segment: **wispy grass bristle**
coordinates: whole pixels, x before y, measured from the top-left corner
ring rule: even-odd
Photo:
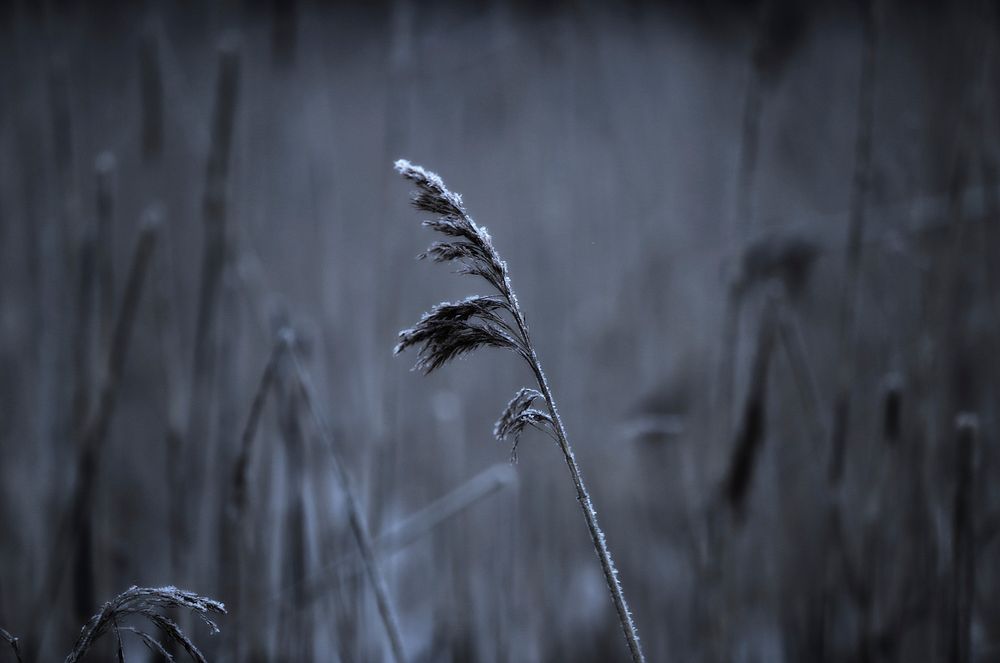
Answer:
[[[508,404],[495,424],[493,433],[497,440],[501,442],[511,441],[511,461],[516,463],[516,452],[520,437],[525,428],[530,426],[555,438],[555,434],[553,428],[554,422],[549,414],[538,409],[530,407],[537,400],[544,400],[544,396],[537,390],[525,387],[520,389]]]

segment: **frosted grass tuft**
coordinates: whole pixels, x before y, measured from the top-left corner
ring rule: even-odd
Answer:
[[[163,644],[150,634],[132,627],[118,627],[118,620],[135,616],[143,618],[157,628],[170,640],[178,643],[193,660],[202,663],[206,661],[205,657],[193,642],[176,623],[160,613],[167,609],[175,608],[189,610],[203,621],[215,635],[220,630],[210,615],[226,615],[225,605],[220,602],[173,586],[154,588],[144,588],[133,586],[105,604],[99,612],[93,616],[83,628],[74,648],[66,658],[64,663],[76,663],[83,659],[93,644],[110,630],[114,630],[120,642],[121,631],[132,633],[139,637],[147,647],[163,654],[167,651]]]

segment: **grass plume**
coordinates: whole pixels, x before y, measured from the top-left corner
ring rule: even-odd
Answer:
[[[456,357],[484,347],[497,347],[511,350],[525,360],[535,377],[539,390],[522,388],[506,407],[495,428],[496,437],[502,441],[512,439],[514,449],[520,434],[526,426],[539,428],[555,438],[566,462],[633,661],[644,661],[635,624],[626,602],[610,552],[545,376],[530,340],[526,323],[511,285],[506,264],[499,256],[486,229],[476,224],[466,211],[461,196],[448,190],[439,176],[401,158],[395,164],[396,171],[418,186],[412,201],[415,208],[435,216],[423,222],[424,226],[445,236],[447,240],[434,242],[420,257],[459,264],[458,272],[481,277],[497,291],[495,295],[473,296],[459,302],[438,304],[412,328],[401,331],[395,354],[413,346],[419,346],[416,369],[429,373]],[[530,407],[535,400],[544,400],[546,412]]]

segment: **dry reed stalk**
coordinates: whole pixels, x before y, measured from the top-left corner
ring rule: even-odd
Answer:
[[[95,268],[96,238],[89,228],[82,237],[78,251],[77,293],[75,330],[73,336],[73,373],[74,383],[72,429],[77,433],[85,423],[90,408],[89,399],[91,394],[93,357],[92,344]],[[88,611],[93,602],[88,605]]]
[[[40,304],[31,308],[29,346],[40,373],[46,359],[42,354],[42,340],[46,338],[45,319],[46,314],[45,299],[47,293],[44,278],[47,267],[43,261],[44,249],[43,245],[45,224],[41,222],[38,202],[40,185],[42,178],[42,160],[36,146],[40,140],[36,126],[26,118],[21,118],[18,124],[16,153],[19,165],[19,193],[22,200],[22,210],[23,222],[21,230],[24,241],[22,246],[29,296]],[[35,421],[44,426],[44,407],[43,399],[38,398],[36,405],[39,409],[39,414],[33,417]],[[45,387],[43,382],[38,388]]]
[[[163,79],[158,40],[158,26],[154,23],[150,23],[145,28],[142,35],[139,50],[141,125],[141,149],[143,162],[149,163],[157,161],[162,155],[164,140],[164,117],[163,113],[164,99]]]
[[[801,329],[796,314],[785,307],[780,307],[777,314],[777,326],[778,336],[789,362],[806,417],[811,424],[817,440],[828,440],[825,422],[821,413],[822,402],[815,373],[809,360]]]
[[[400,332],[396,354],[410,347],[419,347],[416,369],[429,373],[457,357],[483,347],[493,347],[510,350],[526,361],[534,376],[539,390],[522,387],[508,404],[493,430],[499,441],[510,441],[514,455],[521,435],[526,428],[535,428],[551,436],[557,443],[569,470],[577,496],[633,661],[644,661],[635,624],[627,605],[609,549],[546,378],[529,337],[527,326],[511,284],[506,264],[496,251],[486,230],[476,224],[466,211],[459,195],[448,190],[439,176],[401,159],[394,164],[398,172],[417,186],[413,199],[414,208],[435,216],[423,222],[425,226],[447,237],[446,241],[434,242],[421,257],[429,257],[436,262],[456,262],[459,266],[458,272],[481,277],[497,291],[494,295],[472,296],[458,302],[437,304],[414,327]],[[532,407],[536,399],[545,402],[545,411]]]
[[[499,491],[516,484],[517,477],[508,465],[496,465],[485,470],[453,490],[397,523],[378,537],[374,544],[381,554],[401,549],[424,537],[439,526],[477,503]]]
[[[396,615],[388,596],[388,591],[382,574],[376,559],[369,530],[341,459],[326,417],[320,412],[318,402],[308,374],[302,365],[294,348],[289,355],[303,400],[303,404],[310,414],[317,432],[322,439],[328,452],[335,481],[342,491],[347,509],[349,524],[363,561],[367,577],[372,588],[380,616],[385,628],[394,660],[398,663],[405,661],[406,657]]]
[[[228,483],[240,441],[238,437],[243,415],[237,364],[242,336],[242,325],[233,323],[243,317],[240,308],[242,300],[237,291],[238,285],[233,265],[227,264],[224,270],[218,322],[218,358],[213,388],[216,411],[213,423],[213,438],[209,445],[212,449],[206,471],[207,482],[205,496],[213,507],[199,510],[204,526],[198,533],[209,531],[217,535],[224,534],[228,501]],[[200,554],[210,558],[214,555],[217,563],[214,579],[217,583],[214,590],[223,600],[231,601],[230,588],[223,585],[232,576],[228,572],[233,560],[223,556],[228,546],[217,538],[211,542],[206,535],[207,550]]]
[[[151,635],[134,627],[119,627],[118,620],[131,617],[142,617],[162,632],[170,642],[177,644],[196,662],[205,663],[206,659],[198,648],[174,621],[160,613],[168,609],[185,609],[196,615],[210,628],[212,633],[218,633],[219,629],[209,615],[226,615],[225,606],[220,602],[171,586],[156,588],[141,588],[133,586],[107,603],[85,625],[71,652],[65,659],[65,663],[79,663],[97,640],[110,630],[114,630],[117,640],[117,656],[120,661],[125,660],[121,639],[121,631],[131,633],[140,639],[150,651],[172,661],[172,657],[162,643]]]
[[[247,417],[241,432],[239,449],[235,462],[222,524],[223,528],[220,549],[220,558],[224,575],[224,589],[234,612],[233,620],[239,624],[242,617],[241,613],[245,602],[242,587],[247,577],[249,552],[248,516],[250,471],[259,424],[268,396],[274,384],[280,359],[293,341],[290,330],[281,330],[273,346],[255,390]],[[241,648],[244,642],[233,632],[233,644],[236,660],[242,660]]]
[[[976,414],[960,413],[955,420],[956,438],[956,482],[952,516],[952,548],[953,562],[952,575],[953,607],[951,619],[950,650],[949,660],[953,663],[968,663],[973,660],[972,643],[972,618],[976,584],[975,563],[975,537],[977,474],[977,461],[979,441],[979,422]]]
[[[267,397],[274,384],[280,359],[291,346],[294,338],[290,330],[285,329],[279,332],[254,393],[247,418],[241,433],[241,444],[234,467],[230,496],[231,513],[234,521],[242,525],[245,521],[248,502],[248,492],[250,465],[252,460],[256,435]]]
[[[283,445],[286,475],[285,487],[286,491],[284,513],[282,519],[283,528],[280,577],[284,583],[294,587],[292,598],[299,612],[295,618],[279,619],[279,655],[290,660],[312,660],[311,630],[312,616],[304,591],[309,562],[308,547],[308,526],[304,493],[307,480],[307,438],[303,431],[301,419],[302,395],[296,377],[294,366],[283,363],[280,379],[275,386],[278,416],[278,427]]]
[[[146,272],[154,250],[160,218],[151,210],[145,215],[133,255],[124,293],[115,324],[113,337],[96,406],[80,436],[74,468],[75,475],[70,499],[63,509],[45,568],[40,592],[32,613],[34,617],[31,622],[43,634],[49,609],[56,601],[67,556],[89,516],[99,467],[100,456],[107,438],[116,403]],[[31,651],[39,644],[33,640]]]
[[[755,33],[753,46],[749,59],[749,77],[742,110],[736,197],[730,234],[731,249],[734,253],[742,246],[753,224],[753,194],[757,168],[763,94],[764,60],[761,56],[768,42],[766,15],[769,3],[763,3]],[[739,332],[742,291],[738,284],[730,284],[727,289],[723,327],[723,343],[719,369],[719,383],[716,387],[716,411],[722,413],[719,423],[723,437],[730,435],[735,385],[736,363],[739,352]]]
[[[845,255],[844,278],[838,310],[835,393],[829,423],[830,446],[827,467],[827,481],[830,488],[824,521],[825,555],[823,567],[824,577],[820,600],[823,617],[822,647],[824,656],[829,655],[827,634],[833,629],[837,576],[843,574],[843,539],[841,514],[842,488],[850,414],[850,399],[854,368],[854,358],[857,332],[856,325],[862,255],[868,197],[871,179],[872,143],[876,79],[875,68],[878,49],[878,0],[866,0],[862,8],[863,37],[857,113],[854,168],[850,195],[848,229]]]
[[[883,388],[882,401],[882,427],[883,439],[890,445],[895,445],[900,439],[902,432],[902,417],[903,385],[902,378],[895,372],[886,377]]]
[[[159,340],[160,360],[167,405],[165,443],[165,476],[168,490],[170,546],[169,558],[172,577],[179,574],[181,569],[181,550],[185,516],[183,500],[185,464],[182,447],[187,405],[187,397],[183,383],[180,343],[173,288],[174,269],[168,244],[157,255],[153,284],[154,314]]]
[[[844,279],[838,311],[837,383],[830,428],[831,439],[828,478],[832,486],[839,486],[843,475],[848,431],[850,423],[850,397],[854,372],[854,354],[856,343],[856,324],[863,242],[866,222],[866,210],[871,182],[875,87],[876,81],[875,68],[878,49],[877,0],[868,0],[863,6],[863,45],[857,113],[857,127],[854,168],[849,209],[849,224],[845,256]]]
[[[741,517],[766,433],[766,421],[768,378],[777,325],[777,303],[770,298],[765,304],[759,328],[747,391],[730,461],[724,482],[724,497],[734,514]]]
[[[208,443],[212,415],[214,411],[213,386],[216,376],[219,302],[227,256],[227,202],[226,195],[235,121],[240,65],[240,56],[235,35],[227,35],[218,47],[218,65],[204,193],[202,201],[203,231],[203,244],[190,383],[186,437],[181,453],[190,459],[188,475],[180,497],[183,501],[179,547],[181,552],[180,566],[183,574],[186,566],[183,559],[192,539],[191,524],[199,522],[194,505],[204,490],[204,480],[211,458],[212,445]]]
[[[989,16],[983,15],[983,26],[977,31],[974,56],[971,65],[977,68],[973,81],[964,95],[954,148],[954,155],[949,174],[948,207],[949,225],[947,231],[948,246],[943,259],[943,273],[932,309],[938,320],[940,336],[936,341],[940,350],[934,354],[935,370],[946,373],[947,393],[937,401],[943,405],[945,416],[941,420],[945,422],[952,413],[975,408],[977,399],[983,395],[982,377],[987,371],[977,369],[982,360],[973,356],[971,294],[976,287],[973,270],[969,268],[970,255],[976,252],[963,193],[970,178],[974,151],[984,141],[984,117],[990,84],[994,45],[992,30],[985,29]],[[993,254],[988,251],[988,262],[992,262]],[[990,3],[983,3],[981,10],[987,9]]]
[[[97,357],[102,359],[106,357],[111,339],[114,311],[112,252],[113,240],[113,196],[112,179],[115,165],[114,158],[110,153],[104,152],[96,158],[95,167],[97,183],[96,202],[96,234],[85,233],[81,249],[77,331],[74,339],[77,385],[74,400],[74,432],[81,437],[90,409],[90,393],[93,386],[92,367],[94,363],[91,319],[93,314],[95,294],[97,309]],[[96,596],[94,580],[96,574],[92,515],[86,514],[74,542],[73,598],[76,619],[83,621],[90,615]]]
[[[97,182],[96,203],[97,228],[96,235],[96,267],[99,331],[99,356],[105,356],[111,339],[114,320],[115,284],[114,263],[115,229],[115,197],[114,180],[117,167],[114,155],[109,152],[102,152],[95,161],[96,178]]]
[[[736,370],[735,366],[739,349],[739,332],[742,303],[742,290],[736,283],[731,283],[726,289],[725,312],[724,311],[722,353],[719,366],[719,382],[716,388],[716,410],[721,416],[717,423],[719,435],[726,437],[730,435],[734,395],[734,387]]]
[[[53,187],[44,194],[49,202],[48,216],[41,224],[40,258],[42,281],[40,304],[42,311],[39,343],[41,352],[39,370],[40,392],[39,397],[42,437],[53,458],[71,452],[72,428],[72,382],[63,378],[72,372],[71,342],[69,332],[73,329],[70,297],[77,230],[73,217],[75,196],[73,184],[73,132],[70,78],[65,57],[53,56],[50,62],[47,81],[48,89],[49,135],[52,152]],[[62,486],[66,479],[61,465],[52,467],[51,482]]]

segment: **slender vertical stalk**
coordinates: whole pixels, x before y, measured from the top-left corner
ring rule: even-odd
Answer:
[[[81,525],[89,516],[100,456],[107,439],[119,392],[126,359],[146,272],[154,250],[159,217],[146,215],[134,253],[121,305],[115,322],[114,331],[96,407],[81,435],[77,449],[74,480],[71,497],[60,517],[43,578],[42,590],[37,597],[31,622],[38,631],[30,643],[30,651],[35,654],[44,634],[50,607],[56,600],[67,558],[67,554],[81,529]]]
[[[851,192],[844,280],[839,307],[838,336],[838,373],[837,388],[831,420],[831,440],[828,479],[832,485],[839,485],[843,474],[846,451],[846,441],[850,419],[850,397],[853,374],[853,352],[856,342],[855,322],[857,315],[858,292],[868,196],[871,179],[872,141],[874,118],[875,72],[878,39],[877,24],[877,0],[868,0],[864,6],[863,27],[864,33],[857,115],[857,127],[854,170]]]
[[[96,202],[97,229],[96,234],[96,268],[99,320],[99,354],[103,357],[106,353],[113,329],[115,277],[114,273],[115,211],[114,177],[117,166],[115,156],[110,152],[102,152],[95,161],[95,167],[97,183]]]
[[[74,338],[75,390],[73,402],[73,433],[81,440],[90,406],[90,400],[93,383],[92,370],[93,354],[91,341],[94,285],[95,238],[91,232],[87,232],[80,247],[80,273],[78,285],[78,304],[77,328]],[[76,537],[73,542],[73,560],[72,589],[74,614],[76,621],[83,622],[89,617],[95,603],[94,530],[94,516],[89,511],[81,516]]]
[[[952,627],[949,660],[953,663],[967,663],[972,660],[971,636],[973,607],[975,588],[975,520],[976,462],[979,424],[976,415],[962,412],[956,419],[956,480],[952,519],[953,591]]]
[[[78,433],[86,421],[86,417],[89,412],[89,400],[91,395],[93,354],[92,349],[92,330],[96,238],[89,228],[81,240],[78,252],[77,303],[75,331],[73,337],[74,387],[72,424],[74,433]]]
[[[202,201],[203,243],[190,388],[187,431],[182,455],[194,460],[181,496],[183,517],[179,545],[181,574],[187,571],[185,557],[192,541],[196,540],[194,529],[203,524],[194,506],[206,483],[205,478],[211,465],[214,445],[209,443],[212,417],[217,411],[214,386],[218,372],[219,304],[228,253],[227,232],[227,201],[226,194],[234,131],[240,67],[240,57],[235,35],[227,35],[218,48],[218,67],[211,130],[211,141],[205,175],[205,188]]]
[[[762,314],[748,387],[730,461],[723,488],[725,498],[733,512],[738,516],[742,514],[765,435],[766,400],[768,376],[776,329],[777,303],[769,299]]]
[[[220,559],[225,572],[223,594],[231,604],[234,621],[238,622],[244,618],[245,598],[244,583],[249,577],[248,568],[250,556],[248,547],[247,514],[249,503],[250,468],[257,431],[267,398],[273,386],[279,361],[289,344],[290,336],[282,331],[273,346],[253,396],[249,412],[241,433],[240,446],[234,466],[227,506],[223,520],[223,534],[220,547]],[[238,637],[236,631],[231,631],[233,653],[236,660],[242,660],[243,639]]]
[[[169,497],[170,562],[172,574],[180,571],[180,549],[183,532],[183,470],[182,446],[185,421],[186,395],[184,391],[180,355],[180,341],[172,289],[174,272],[169,250],[165,249],[158,254],[153,291],[156,324],[159,336],[160,357],[167,403],[166,430],[164,435],[166,462],[166,475]]]
[[[742,248],[753,225],[753,194],[756,177],[763,101],[763,73],[761,60],[758,55],[766,45],[768,40],[765,17],[770,3],[764,3],[758,21],[752,51],[749,58],[749,77],[742,110],[736,197],[729,239],[734,254]],[[727,285],[723,329],[723,341],[720,358],[718,384],[716,388],[716,410],[721,413],[719,422],[722,437],[729,436],[732,424],[736,368],[739,351],[739,333],[743,294],[741,285],[735,280]]]
[[[212,335],[226,253],[226,190],[238,90],[239,56],[234,41],[225,41],[219,48],[219,68],[214,103],[210,151],[207,165],[202,209],[204,228],[204,239],[195,334],[194,360],[192,369],[193,379],[193,396],[198,406],[191,408],[192,418],[204,409],[201,400],[208,394],[213,370]],[[191,427],[197,429],[197,421]]]
[[[342,463],[327,421],[320,412],[310,379],[295,351],[289,353],[300,386],[305,407],[309,411],[316,429],[325,443],[336,482],[341,488],[347,508],[350,527],[362,557],[366,573],[374,593],[378,610],[386,631],[394,660],[398,663],[405,661],[406,657],[396,616],[389,599],[386,584],[376,559],[370,534],[344,466]]]
[[[308,549],[308,523],[306,515],[305,489],[308,478],[306,445],[308,439],[301,422],[302,392],[297,383],[295,369],[284,362],[279,382],[275,386],[278,415],[278,430],[283,443],[286,472],[284,510],[282,517],[283,541],[280,552],[280,577],[283,584],[293,587],[292,598],[299,613],[293,618],[286,614],[279,617],[279,656],[291,660],[312,661],[311,625],[313,616],[305,591],[309,560]]]
[[[858,293],[868,197],[871,177],[872,141],[874,119],[875,71],[878,41],[877,0],[867,0],[862,7],[863,38],[858,100],[853,178],[851,189],[844,278],[838,310],[836,389],[827,431],[830,437],[827,477],[829,488],[824,531],[825,545],[821,607],[823,620],[820,647],[823,658],[830,656],[828,637],[833,627],[834,595],[838,572],[837,552],[840,542],[840,533],[842,488],[850,414],[850,399],[853,375]]]
[[[781,307],[778,312],[778,335],[790,364],[805,413],[813,428],[813,433],[819,441],[827,439],[826,424],[822,417],[820,393],[815,374],[808,359],[808,354],[795,311],[789,313],[785,307]]]
[[[883,389],[882,406],[882,419],[883,439],[890,445],[894,445],[899,441],[902,430],[902,413],[903,407],[902,402],[903,396],[902,391],[903,387],[902,380],[898,374],[893,373],[886,377]]]
[[[147,163],[158,161],[162,153],[164,140],[164,123],[163,110],[164,100],[163,79],[159,48],[157,24],[151,22],[143,31],[139,49],[142,159]]]

